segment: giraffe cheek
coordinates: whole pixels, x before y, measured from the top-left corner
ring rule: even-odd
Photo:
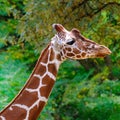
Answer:
[[[79,50],[75,48],[73,49],[73,53],[78,54],[80,54],[80,50]]]
[[[76,55],[76,59],[83,59],[87,58],[87,56],[85,52],[81,52],[83,53]]]
[[[67,53],[67,57],[70,58],[74,57],[73,58],[76,56],[75,55],[74,53]]]
[[[70,52],[72,51],[72,49],[67,47],[66,50]]]
[[[81,55],[76,55],[76,59],[81,59]]]
[[[86,57],[86,53],[84,52],[82,52],[81,55],[83,58]]]

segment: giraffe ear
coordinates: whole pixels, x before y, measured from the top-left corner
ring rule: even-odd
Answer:
[[[76,36],[74,37],[79,37],[80,35],[80,31],[78,29],[74,28],[70,31]]]

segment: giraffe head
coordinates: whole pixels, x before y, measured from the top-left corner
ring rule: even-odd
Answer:
[[[52,39],[52,43],[54,46],[55,50],[61,53],[63,57],[63,58],[78,59],[94,58],[99,57],[105,57],[107,55],[111,54],[111,51],[106,47],[90,40],[81,35],[82,34],[78,31],[80,30],[75,29],[75,28],[70,31],[68,31],[60,24],[53,24],[53,28],[57,31],[57,33]]]

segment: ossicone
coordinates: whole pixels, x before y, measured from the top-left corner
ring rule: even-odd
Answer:
[[[54,29],[58,32],[63,32],[65,29],[61,24],[55,23],[52,25]]]

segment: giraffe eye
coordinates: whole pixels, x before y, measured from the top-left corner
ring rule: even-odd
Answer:
[[[72,40],[66,43],[66,44],[71,45],[75,43],[75,40],[73,38]]]

